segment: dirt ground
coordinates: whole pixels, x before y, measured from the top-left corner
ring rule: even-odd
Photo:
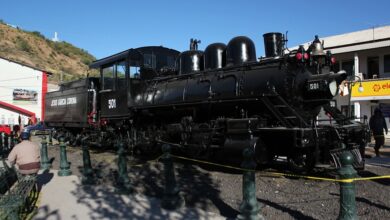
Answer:
[[[300,178],[273,177],[265,176],[260,171],[256,175],[256,193],[258,202],[262,205],[261,212],[266,219],[336,219],[339,212],[339,184],[335,182],[317,181]],[[187,207],[198,207],[204,210],[217,213],[229,219],[234,219],[239,212],[239,206],[242,200],[242,175],[237,171],[192,162],[175,160],[176,177]],[[390,219],[390,179],[379,179],[381,180],[356,181],[356,196],[357,212],[360,219]],[[141,193],[152,197],[161,198],[164,188],[162,164],[156,161],[144,163],[148,159],[153,159],[154,157],[138,159],[129,159],[128,174],[137,193]],[[117,173],[117,162],[115,150],[106,151],[90,149],[92,165],[95,172],[97,184],[108,184],[115,185]],[[71,170],[76,176],[81,176],[82,170],[82,152],[80,147],[67,147],[67,159],[71,164]],[[367,165],[364,171],[359,172],[359,175],[365,177],[369,176],[390,175],[390,164],[377,166]],[[52,169],[59,169],[59,147],[55,141],[53,145],[48,147],[49,157],[52,161]],[[381,156],[390,158],[390,139],[386,147],[381,149]],[[369,157],[374,155],[372,147],[367,147],[366,152]],[[39,141],[39,137],[34,137],[34,141]],[[316,173],[312,175],[325,175]]]

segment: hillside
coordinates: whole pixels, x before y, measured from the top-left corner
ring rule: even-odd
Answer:
[[[78,48],[67,42],[54,42],[46,38],[39,32],[35,31],[31,32],[16,28],[10,27],[0,20],[0,57],[2,57],[53,73],[53,76],[49,78],[49,81],[54,83],[59,82],[62,73],[63,81],[67,81],[83,77],[85,76],[88,70],[88,65],[96,58],[84,50],[79,48]]]

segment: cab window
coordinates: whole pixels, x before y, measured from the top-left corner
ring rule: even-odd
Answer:
[[[127,88],[126,87],[126,63],[125,61],[121,61],[121,62],[116,63],[115,67],[116,71],[117,83],[118,87],[116,88],[121,89]]]
[[[105,90],[109,90],[109,89],[113,90],[114,88],[114,68],[113,64],[102,69],[103,85],[103,89]]]
[[[148,68],[152,68],[155,69],[156,67],[156,56],[153,54],[144,54],[144,67]]]
[[[130,66],[130,78],[135,79],[140,79],[140,68],[136,66]]]
[[[175,66],[175,57],[171,56],[167,56],[167,66],[171,68],[174,68]]]

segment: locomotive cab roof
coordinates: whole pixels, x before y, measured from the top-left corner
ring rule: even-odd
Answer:
[[[88,67],[93,68],[103,68],[110,65],[124,60],[128,61],[130,66],[151,68],[157,71],[161,68],[166,67],[170,67],[174,68],[176,59],[180,52],[173,49],[168,48],[161,46],[145,46],[147,47],[132,48],[118,53],[95,61]]]

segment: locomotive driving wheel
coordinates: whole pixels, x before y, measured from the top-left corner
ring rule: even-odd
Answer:
[[[301,150],[293,155],[287,157],[289,167],[291,171],[298,173],[305,173],[311,171],[314,167],[315,164],[314,153],[307,151],[302,152]]]
[[[257,139],[256,144],[254,145],[256,156],[256,160],[259,165],[265,165],[274,163],[278,158],[278,156],[271,148],[267,148],[267,147],[260,137],[256,137]]]

